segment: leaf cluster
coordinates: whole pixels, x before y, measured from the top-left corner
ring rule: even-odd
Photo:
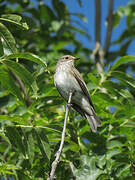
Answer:
[[[55,0],[51,0],[51,6],[40,1],[36,5],[38,6],[33,5],[31,1],[20,1],[14,0],[12,1],[1,1],[0,22],[0,128],[0,169],[1,177],[23,180],[34,179],[47,179],[53,161],[57,152],[61,138],[61,132],[63,127],[64,111],[64,101],[58,94],[53,83],[53,74],[57,59],[64,54],[73,54],[81,57],[81,61],[76,65],[80,71],[88,74],[84,78],[86,82],[97,113],[102,122],[102,127],[98,129],[98,133],[92,133],[87,121],[72,110],[71,110],[67,128],[64,147],[56,173],[57,179],[73,179],[82,180],[86,179],[93,180],[99,179],[102,180],[118,180],[134,179],[135,139],[134,132],[135,134],[135,95],[134,90],[135,86],[134,73],[127,71],[128,67],[134,67],[135,56],[123,56],[113,63],[111,67],[107,66],[110,62],[111,52],[108,55],[106,65],[108,70],[98,74],[96,73],[95,64],[89,57],[91,50],[83,47],[81,43],[75,38],[75,33],[78,32],[86,36],[88,36],[84,29],[78,29],[72,25],[71,14],[63,1]],[[73,14],[82,20],[86,20],[82,14]],[[72,43],[73,48],[67,48]],[[16,2],[16,8],[13,7]],[[116,54],[112,53],[114,58]],[[116,13],[120,14],[121,10]],[[82,1],[78,1],[80,5]]]

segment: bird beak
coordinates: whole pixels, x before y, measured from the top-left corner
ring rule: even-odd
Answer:
[[[74,58],[74,60],[79,60],[81,58]]]

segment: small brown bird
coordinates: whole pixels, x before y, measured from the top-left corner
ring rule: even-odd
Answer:
[[[74,61],[79,59],[81,58],[76,58],[70,55],[66,55],[61,57],[56,66],[56,69],[54,77],[54,82],[57,89],[62,97],[67,101],[68,101],[70,91],[74,92],[72,96],[71,103],[72,107],[84,117],[87,119],[90,125],[93,132],[95,132],[97,131],[97,127],[101,126],[101,123],[99,119],[96,115],[94,107],[90,98],[89,92],[87,87],[81,76],[79,72],[74,66]]]

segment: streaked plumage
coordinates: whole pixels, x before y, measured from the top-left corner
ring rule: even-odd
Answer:
[[[54,77],[54,82],[57,89],[63,98],[67,100],[68,102],[69,92],[72,91],[74,92],[72,98],[71,103],[72,107],[84,117],[87,119],[90,125],[93,132],[95,132],[97,131],[97,127],[101,126],[100,120],[99,119],[96,115],[94,107],[90,98],[89,92],[87,87],[81,76],[79,72],[74,66],[74,61],[78,59],[80,59],[69,55],[64,55],[66,56],[61,57],[56,66],[56,69]]]

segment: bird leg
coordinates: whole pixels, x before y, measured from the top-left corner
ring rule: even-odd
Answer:
[[[65,111],[68,107],[69,109],[70,112],[70,108],[72,104],[71,103],[72,97],[75,91],[71,90],[70,89],[69,94],[68,101],[66,105],[65,106]]]
[[[70,107],[71,105],[71,103],[72,97],[75,92],[76,91],[70,90],[69,92],[69,96],[67,106]]]

